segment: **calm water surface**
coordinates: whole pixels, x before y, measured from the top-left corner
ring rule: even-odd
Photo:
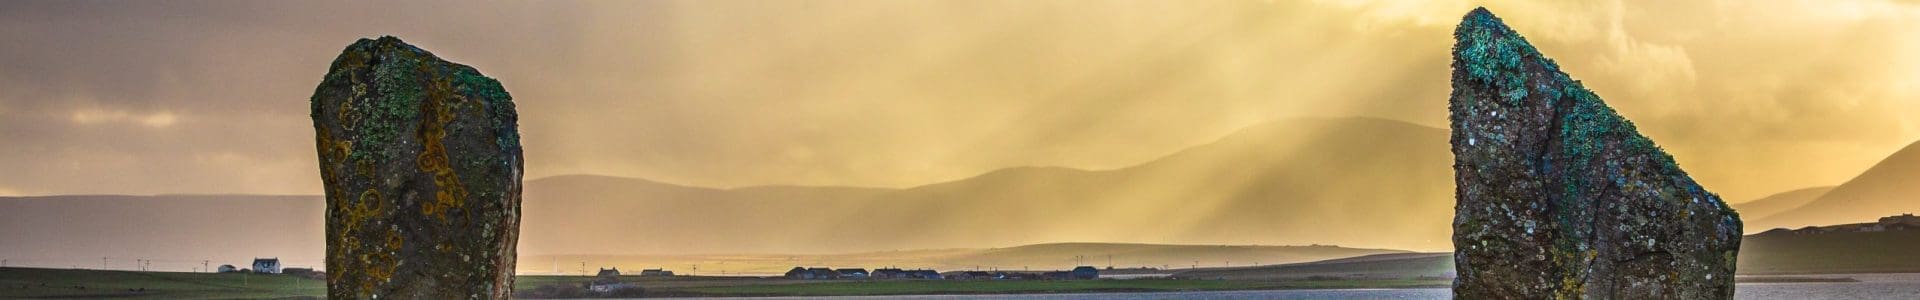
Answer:
[[[1920,299],[1920,273],[1897,273],[1895,274],[1852,274],[1799,276],[1803,277],[1842,277],[1851,278],[1861,281],[1846,283],[1751,283],[1739,284],[1736,290],[1736,298],[1741,299]]]
[[[1450,297],[1450,290],[1443,288],[1428,289],[1373,289],[1230,291],[1143,293],[1032,294],[1022,295],[937,295],[915,296],[841,297],[835,298],[805,297],[754,298],[724,298],[729,299],[930,299],[988,299],[1055,300],[1110,299],[1130,300],[1149,299],[1445,299]],[[1920,273],[1901,273],[1897,274],[1855,274],[1799,275],[1789,277],[1843,277],[1856,279],[1861,282],[1825,283],[1741,283],[1736,291],[1736,299],[1920,299]]]

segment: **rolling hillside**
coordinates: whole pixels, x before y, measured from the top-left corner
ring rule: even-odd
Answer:
[[[628,178],[582,175],[552,177],[527,181],[520,251],[526,255],[680,255],[730,253],[830,254],[911,249],[960,249],[1082,241],[1133,243],[1302,245],[1318,244],[1422,251],[1449,250],[1452,185],[1443,130],[1377,118],[1283,120],[1250,127],[1217,140],[1135,166],[1105,171],[1047,167],[1009,168],[961,180],[902,189],[839,187],[770,186],[724,189],[692,187]],[[172,195],[153,196],[0,197],[0,240],[30,241],[69,237],[65,243],[0,243],[0,249],[15,265],[96,266],[104,256],[114,268],[132,268],[134,259],[161,258],[156,267],[188,271],[205,258],[235,264],[254,257],[281,257],[294,265],[319,265],[323,208],[318,196]],[[1864,222],[1887,215],[1920,210],[1920,186],[1908,183],[1920,170],[1920,147],[1909,146],[1855,179],[1829,190],[1803,189],[1741,204],[1750,233],[1778,227]],[[73,216],[116,220],[112,222],[72,222]]]
[[[812,243],[811,238],[823,234],[818,223],[854,221],[847,212],[869,203],[873,196],[887,190],[858,188],[773,186],[725,190],[682,186],[629,178],[581,175],[544,178],[527,182],[524,189],[521,252],[529,254],[642,254],[750,253],[785,253],[808,249],[792,247]]]
[[[1246,280],[1289,280],[1338,278],[1345,279],[1401,279],[1426,278],[1450,278],[1454,276],[1455,266],[1451,252],[1438,253],[1407,253],[1381,254],[1301,263],[1235,268],[1203,269],[1173,273],[1176,278]]]
[[[1009,168],[961,180],[902,189],[838,187],[770,186],[723,189],[692,187],[629,178],[583,175],[549,177],[526,182],[520,251],[523,255],[776,253],[815,254],[920,249],[969,249],[1075,241],[1134,243],[1305,245],[1318,244],[1371,248],[1434,250],[1449,248],[1451,182],[1445,133],[1439,129],[1380,119],[1289,119],[1252,126],[1205,144],[1134,166],[1110,170],[1033,167]],[[320,265],[324,208],[318,196],[166,195],[158,196],[90,196],[0,197],[0,239],[29,241],[78,236],[65,243],[0,243],[0,249],[14,264],[37,263],[44,266],[97,266],[104,255],[113,268],[132,268],[134,259],[160,258],[157,268],[188,271],[205,259],[238,264],[254,257],[280,257],[296,266]],[[115,220],[111,222],[73,222],[72,215]]]
[[[211,260],[210,267],[225,264],[244,265],[256,257],[277,257],[290,267],[318,267],[324,260],[324,204],[318,196],[192,195],[125,196],[76,195],[37,197],[0,197],[0,242],[0,254],[13,266],[100,268],[103,263],[114,269],[136,269],[136,260],[151,259],[154,270],[187,271],[203,266],[203,260]]]
[[[1880,217],[1905,213],[1920,213],[1920,184],[1916,184],[1915,178],[1920,178],[1920,143],[1913,143],[1896,152],[1863,173],[1800,207],[1775,214],[1767,217],[1749,220],[1746,226],[1749,233],[1775,228],[1797,228],[1807,226],[1871,222]]]
[[[528,182],[522,251],[533,254],[828,253],[894,249],[970,248],[1072,241],[1205,244],[1328,244],[1367,248],[1449,249],[1452,188],[1445,135],[1442,130],[1389,120],[1349,118],[1288,120],[1249,127],[1213,142],[1132,167],[1099,171],[1049,167],[1010,168],[956,181],[895,190],[834,187],[783,187],[722,190],[677,186],[641,180],[592,176],[562,176]]]
[[[1771,195],[1758,199],[1730,205],[1740,213],[1742,218],[1746,220],[1759,220],[1786,211],[1796,209],[1817,199],[1833,189],[1833,185],[1824,187],[1814,187],[1792,190]],[[1771,228],[1746,228],[1747,233],[1754,233],[1767,230]]]

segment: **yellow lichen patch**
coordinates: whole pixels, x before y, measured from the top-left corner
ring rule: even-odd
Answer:
[[[367,89],[358,78],[357,73],[352,72],[348,72],[349,82],[353,83],[351,96],[342,100],[335,119],[340,120],[339,124],[344,128],[351,129],[359,123],[361,115],[352,113],[352,104],[365,95]]]
[[[368,221],[383,213],[384,209],[384,205],[383,198],[379,192],[375,190],[370,189],[365,191],[361,194],[357,203],[348,204],[341,221],[344,225],[341,229],[343,235],[352,236],[359,231],[360,226],[365,226]]]
[[[349,156],[351,153],[352,141],[347,141],[346,140],[335,142],[334,149],[338,153],[333,157],[329,159],[337,161]]]
[[[1583,299],[1586,291],[1585,287],[1584,274],[1571,272],[1563,273],[1559,283],[1559,289],[1555,291],[1554,298],[1559,299]],[[1553,256],[1556,264],[1564,266],[1583,265],[1592,260],[1593,256],[1596,252],[1592,249],[1584,252],[1559,252]]]
[[[419,168],[426,173],[432,174],[435,185],[438,189],[435,193],[434,201],[423,203],[423,213],[433,216],[442,222],[446,221],[446,214],[452,209],[464,206],[468,194],[457,175],[452,168],[443,140],[447,134],[445,127],[454,118],[447,103],[450,87],[447,82],[439,81],[428,89],[428,95],[422,103],[427,114],[423,119],[423,127],[419,134],[424,148],[417,160]]]
[[[373,253],[369,253],[367,257],[371,264],[364,266],[366,271],[365,278],[367,286],[361,290],[365,291],[372,291],[372,285],[385,281],[392,276],[397,268],[397,258],[390,252],[380,252],[376,251]],[[397,251],[404,246],[404,241],[397,229],[389,228],[386,234],[386,249],[393,251]]]
[[[375,167],[372,159],[361,159],[354,162],[355,171],[361,176],[371,178],[375,175]]]
[[[324,129],[319,129],[317,133],[317,147],[319,149],[322,166],[320,169],[323,180],[328,181],[338,181],[336,169],[328,166],[333,165],[344,158],[348,150],[343,147],[350,147],[350,142],[342,141],[337,141]],[[345,199],[344,192],[339,190],[338,185],[326,184],[326,193],[330,202],[334,199]]]
[[[335,202],[345,207],[339,217],[341,226],[332,234],[334,239],[340,241],[342,250],[347,252],[340,254],[346,266],[341,271],[340,276],[329,276],[330,282],[340,278],[348,283],[362,287],[358,296],[363,297],[378,284],[392,275],[394,268],[394,257],[393,253],[366,249],[363,245],[362,234],[384,233],[384,237],[376,235],[367,237],[376,240],[384,240],[388,246],[397,246],[387,249],[398,249],[400,236],[396,229],[389,228],[385,231],[368,231],[365,227],[371,225],[371,221],[385,213],[385,203],[383,195],[376,190],[369,189],[361,193],[356,201],[349,203],[345,201]],[[364,273],[355,274],[348,270],[364,270]]]
[[[351,277],[353,284],[359,286],[356,297],[367,298],[375,289],[379,285],[387,281],[396,272],[398,265],[397,257],[391,252],[384,252],[375,250],[358,255],[352,255],[352,261],[358,264],[357,268],[352,268],[363,272],[359,274],[343,274],[337,277]],[[396,251],[404,245],[401,235],[397,229],[389,228],[384,234],[385,246],[392,251]],[[358,239],[349,238],[347,245],[363,250]],[[336,276],[328,276],[333,279]]]

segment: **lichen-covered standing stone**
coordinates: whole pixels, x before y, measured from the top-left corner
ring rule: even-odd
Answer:
[[[511,294],[520,216],[522,164],[514,104],[500,83],[465,65],[448,62],[391,36],[376,40],[362,39],[350,45],[336,58],[310,101],[327,204],[326,214],[328,293],[331,298],[399,298],[418,299],[505,298]]]
[[[1703,189],[1675,164],[1673,159],[1593,93],[1567,75],[1489,12],[1478,8],[1466,16],[1455,33],[1450,112],[1457,198],[1454,238],[1457,275],[1453,296],[1465,299],[1725,299],[1733,297],[1735,264],[1743,226],[1737,215],[1714,194]]]

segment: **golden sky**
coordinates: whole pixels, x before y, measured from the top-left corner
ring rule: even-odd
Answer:
[[[500,79],[519,104],[528,178],[588,172],[717,187],[771,184],[909,186],[963,178],[1005,167],[1034,165],[1105,169],[1143,162],[1263,121],[1292,117],[1370,116],[1444,126],[1452,27],[1472,6],[1487,6],[1669,151],[1704,185],[1735,202],[1808,186],[1839,184],[1920,136],[1920,3],[1903,1],[631,1],[585,2],[0,2],[0,183],[0,195],[208,193],[319,194],[307,100],[335,54],[357,38],[390,34]]]

